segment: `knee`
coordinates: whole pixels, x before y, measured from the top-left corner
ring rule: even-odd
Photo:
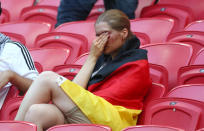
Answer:
[[[45,71],[41,73],[40,73],[39,77],[46,78],[48,78],[53,75],[55,75],[57,74],[51,71]]]
[[[52,126],[59,124],[64,124],[64,117],[61,111],[55,106],[51,104],[33,104],[28,110],[25,116],[24,122],[25,121],[31,122],[35,124],[40,128],[45,129],[46,129]]]
[[[55,73],[51,71],[44,71],[46,72],[42,72],[38,77],[36,80],[36,81],[45,83],[49,83],[53,81],[57,78],[58,74]]]
[[[25,121],[34,122],[38,121],[42,116],[46,114],[47,111],[40,106],[42,105],[38,104],[33,104],[35,105],[31,105],[27,112],[25,116]]]

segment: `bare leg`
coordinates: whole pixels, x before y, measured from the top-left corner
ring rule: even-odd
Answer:
[[[63,114],[62,113],[55,105],[51,104],[34,104],[33,106],[32,104],[25,116],[25,118],[24,120],[29,122],[34,123],[37,125],[37,129],[38,131],[42,131],[45,130],[54,125],[63,124],[65,123],[65,119]]]
[[[34,107],[34,104],[40,104],[44,103],[46,104],[50,102],[51,99],[53,103],[62,113],[64,113],[68,112],[76,106],[68,96],[64,93],[60,87],[59,88],[56,81],[59,76],[58,74],[51,72],[44,72],[39,75],[39,76],[33,83],[27,92],[23,100],[16,117],[15,120],[24,121],[25,119],[25,115],[27,120],[29,119],[27,113],[30,114],[28,111],[28,109],[30,113],[33,109],[31,108],[32,104]],[[39,126],[39,121],[38,123],[34,122]],[[44,126],[46,125],[41,125]]]

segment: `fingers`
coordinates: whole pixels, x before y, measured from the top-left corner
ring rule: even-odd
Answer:
[[[107,42],[109,35],[107,32],[102,34],[101,34],[97,40],[96,39],[96,44],[99,48],[103,48]]]
[[[104,48],[108,40],[109,34],[107,33],[102,33],[101,35],[94,40],[92,45],[91,48],[90,52],[90,56],[93,56],[98,58],[103,52],[104,50]]]

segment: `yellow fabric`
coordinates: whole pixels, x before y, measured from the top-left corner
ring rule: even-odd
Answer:
[[[128,109],[121,106],[115,106],[111,104],[107,101],[101,97],[97,96],[86,90],[80,86],[69,80],[64,81],[60,86],[64,91],[75,103],[88,118],[93,124],[97,124],[106,125],[112,128],[113,131],[120,131],[125,128],[129,126],[133,126],[136,125],[137,120],[138,116],[141,112],[141,110],[138,110]]]

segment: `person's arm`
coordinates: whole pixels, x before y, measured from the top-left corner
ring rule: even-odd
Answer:
[[[16,73],[10,70],[5,70],[7,71],[0,72],[0,88],[4,87],[8,82],[12,82],[10,83],[12,84],[17,87],[18,87],[18,88],[21,92],[25,93],[31,84],[32,82],[32,80],[19,75]]]
[[[37,77],[38,73],[36,69],[35,68],[34,63],[31,58],[27,49],[21,44],[16,42],[12,42],[10,43],[6,43],[1,53],[0,58],[0,70],[1,68],[0,75],[0,88],[4,87],[8,82],[9,82],[16,87],[23,93],[27,90],[32,82],[32,79]]]
[[[79,85],[83,87],[84,88],[86,88],[87,85],[94,68],[97,61],[100,55],[102,55],[104,48],[105,45],[108,39],[108,33],[104,33],[102,34],[97,38],[93,41],[91,49],[88,57],[86,61],[79,72],[73,80],[73,82],[74,82]]]

